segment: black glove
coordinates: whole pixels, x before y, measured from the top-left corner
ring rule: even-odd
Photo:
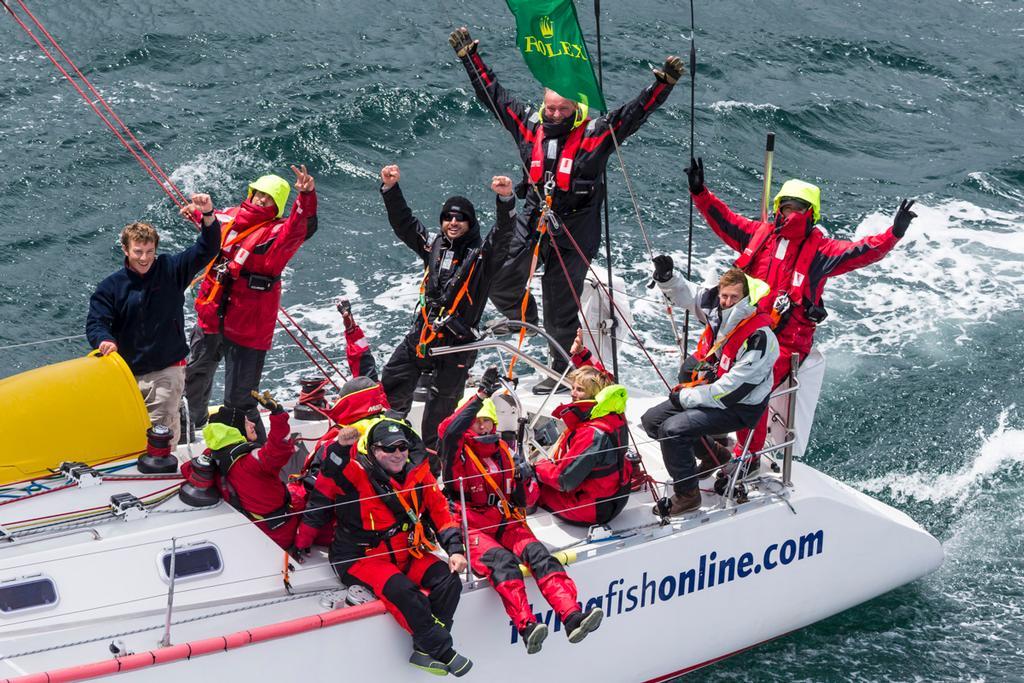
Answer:
[[[449,43],[459,58],[463,58],[476,51],[477,46],[477,42],[472,39],[466,27],[460,27],[451,33],[449,37]]]
[[[704,191],[704,167],[702,157],[695,159],[691,156],[690,164],[684,170],[688,179],[688,183],[691,194],[698,195]]]
[[[656,78],[661,81],[670,85],[674,85],[682,76],[685,72],[684,64],[680,57],[671,55],[665,59],[664,65],[660,68],[653,69]]]
[[[479,391],[489,398],[502,386],[499,380],[499,372],[497,368],[492,366],[487,368],[482,377],[477,384]]]
[[[261,394],[254,390],[249,393],[262,407],[269,410],[273,414],[281,413],[283,410],[282,406],[274,399],[268,390],[266,390]]]
[[[294,560],[300,564],[304,563],[305,557],[309,555],[311,551],[311,547],[300,548],[293,544],[286,551]]]
[[[673,270],[674,266],[671,256],[663,254],[653,257],[654,271],[652,277],[655,281],[663,283],[669,281],[673,276]]]
[[[898,238],[902,238],[905,234],[912,220],[917,217],[916,213],[910,210],[917,200],[902,200],[893,220],[893,234]]]

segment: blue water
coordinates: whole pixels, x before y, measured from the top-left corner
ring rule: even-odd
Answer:
[[[936,574],[818,624],[697,673],[690,680],[801,681],[1020,680],[1024,669],[1024,528],[1024,430],[1021,361],[1024,356],[1024,174],[1021,42],[1024,37],[1024,4],[1010,0],[940,3],[901,0],[893,3],[699,3],[697,7],[696,152],[706,160],[708,185],[742,214],[758,214],[765,132],[776,131],[775,180],[798,176],[822,186],[824,226],[836,237],[853,238],[883,230],[901,197],[917,197],[920,216],[896,251],[880,264],[832,281],[825,294],[832,314],[817,336],[830,364],[807,462],[911,514],[943,542],[948,560]],[[322,229],[292,262],[283,303],[336,356],[340,337],[330,300],[346,294],[382,357],[404,333],[415,292],[415,259],[390,233],[376,188],[377,171],[388,162],[402,165],[404,191],[417,214],[432,218],[445,195],[466,193],[491,218],[490,176],[517,173],[517,160],[507,135],[471,98],[465,75],[445,41],[450,28],[466,22],[510,91],[539,100],[539,91],[513,48],[513,23],[503,2],[285,3],[281,2],[38,3],[31,6],[173,177],[188,191],[211,191],[219,207],[235,203],[253,177],[304,161],[317,178]],[[120,265],[115,236],[125,223],[142,218],[160,226],[166,250],[187,245],[193,235],[157,188],[5,14],[0,20],[0,274],[0,376],[81,354],[82,338],[29,346],[10,345],[82,334],[87,299],[97,281]],[[689,146],[689,87],[681,87],[622,152],[653,248],[686,258],[687,198],[682,172]],[[613,107],[637,93],[666,54],[689,51],[688,7],[672,1],[604,3],[602,21],[606,97]],[[609,164],[614,259],[633,296],[646,297],[647,256],[618,162]],[[308,365],[285,336],[271,351],[266,386],[287,397]],[[711,277],[729,256],[699,219],[693,228],[696,277]],[[671,346],[671,333],[655,302],[633,300],[640,337],[657,350]],[[637,348],[626,345],[622,359],[626,381],[656,389],[658,383]],[[588,4],[579,12],[593,51],[594,13]],[[658,362],[669,372],[676,358],[663,351]]]

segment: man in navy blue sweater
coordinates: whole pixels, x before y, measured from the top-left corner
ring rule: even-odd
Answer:
[[[184,292],[197,273],[216,256],[219,249],[221,227],[214,214],[211,198],[206,194],[193,194],[191,203],[181,209],[181,214],[190,219],[202,216],[202,227],[199,237],[193,245],[178,254],[155,255],[160,237],[154,227],[144,222],[134,222],[122,230],[120,239],[125,258],[124,267],[104,279],[91,296],[85,333],[91,345],[103,355],[119,351],[136,378],[152,423],[167,426],[172,432],[174,445],[178,442],[180,431],[179,405],[184,388],[186,358],[188,351],[184,330]]]

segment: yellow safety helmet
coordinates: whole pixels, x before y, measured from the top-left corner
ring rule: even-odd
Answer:
[[[291,189],[289,183],[283,178],[273,174],[263,176],[248,185],[249,192],[246,199],[251,199],[255,191],[264,192],[272,197],[277,208],[277,218],[282,217],[284,212]]]
[[[778,214],[780,203],[782,198],[789,197],[799,199],[808,203],[813,209],[813,218],[816,223],[820,221],[820,188],[817,186],[798,179],[790,179],[785,182],[774,199],[774,203],[773,207],[774,213]]]

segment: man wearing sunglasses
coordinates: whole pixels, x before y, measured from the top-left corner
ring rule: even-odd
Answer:
[[[704,167],[702,159],[692,159],[685,171],[694,203],[717,236],[740,255],[733,264],[752,277],[768,283],[772,293],[760,300],[759,310],[772,316],[781,353],[773,368],[773,386],[777,386],[788,376],[791,354],[796,353],[802,362],[810,352],[816,327],[827,315],[822,299],[822,292],[827,279],[880,261],[905,234],[916,213],[911,210],[915,200],[903,200],[896,211],[892,226],[882,233],[851,241],[828,238],[820,225],[820,189],[815,185],[796,179],[787,180],[774,199],[774,221],[766,222],[748,219],[735,213],[704,185]],[[754,430],[749,450],[754,453],[763,446],[767,431],[767,410]],[[746,433],[739,433],[739,444],[743,443]],[[671,271],[671,259],[666,268]]]
[[[472,351],[434,357],[429,354],[432,347],[463,344],[478,339],[477,327],[481,318],[493,277],[504,261],[515,225],[516,215],[512,181],[506,176],[494,176],[490,187],[496,194],[497,222],[486,238],[481,236],[474,206],[466,197],[452,196],[445,201],[440,211],[438,235],[432,238],[423,223],[413,215],[399,186],[401,174],[398,165],[388,165],[381,170],[381,191],[389,221],[397,237],[420,257],[425,269],[420,286],[418,306],[412,329],[398,345],[382,371],[382,384],[392,410],[405,416],[410,410],[416,385],[422,375],[431,375],[424,411],[421,430],[427,448],[435,448],[439,423],[452,412],[462,394],[469,371],[477,355]],[[440,462],[432,455],[431,468],[435,475],[440,473]]]
[[[426,462],[421,440],[407,422],[382,417],[358,442],[348,447],[336,441],[330,444],[296,536],[294,555],[300,559],[309,551],[319,530],[336,517],[335,531],[328,558],[343,584],[367,587],[377,596],[400,625],[412,635],[413,651],[409,663],[433,674],[462,676],[470,670],[472,662],[454,650],[450,630],[463,586],[458,574],[468,567],[462,534]],[[431,552],[438,548],[431,540],[432,535],[449,556],[447,563]]]

